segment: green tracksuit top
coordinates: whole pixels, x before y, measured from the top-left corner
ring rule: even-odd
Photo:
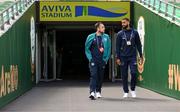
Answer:
[[[111,50],[111,42],[110,38],[108,34],[102,34],[102,40],[104,48],[103,56],[103,60],[107,63],[108,59],[110,58]],[[96,37],[96,33],[93,33],[89,35],[88,36],[85,43],[85,52],[86,56],[90,62],[92,60],[92,56],[90,48],[92,43]]]

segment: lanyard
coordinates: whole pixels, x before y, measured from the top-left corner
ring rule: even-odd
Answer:
[[[133,37],[133,31],[132,29],[129,41],[131,41],[131,40]],[[128,41],[127,38],[126,33],[125,35],[125,31],[124,30],[124,34],[126,42]]]

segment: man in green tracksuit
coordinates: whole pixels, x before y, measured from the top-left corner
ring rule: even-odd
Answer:
[[[111,53],[111,44],[109,35],[105,34],[105,26],[100,22],[99,22],[95,24],[96,32],[91,34],[87,37],[87,39],[85,43],[85,53],[89,61],[89,67],[91,75],[90,78],[90,94],[89,98],[93,100],[97,98],[101,98],[101,90],[103,79],[105,66],[107,63]]]

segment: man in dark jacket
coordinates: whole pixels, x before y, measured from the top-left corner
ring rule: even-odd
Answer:
[[[116,50],[117,60],[117,64],[120,65],[122,78],[123,84],[124,96],[123,96],[124,98],[128,97],[128,91],[129,93],[128,86],[128,67],[130,67],[131,77],[131,94],[134,99],[136,97],[135,88],[136,84],[137,66],[137,51],[139,52],[140,58],[140,62],[144,61],[143,60],[142,49],[142,47],[140,39],[138,32],[134,29],[130,27],[130,21],[128,18],[124,18],[122,21],[122,25],[123,29],[122,30],[118,32],[116,43]]]

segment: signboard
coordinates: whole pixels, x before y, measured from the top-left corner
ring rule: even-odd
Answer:
[[[130,18],[130,2],[66,2],[40,1],[40,9],[39,7],[40,15],[40,21],[119,21],[123,18],[128,17],[126,18]]]

